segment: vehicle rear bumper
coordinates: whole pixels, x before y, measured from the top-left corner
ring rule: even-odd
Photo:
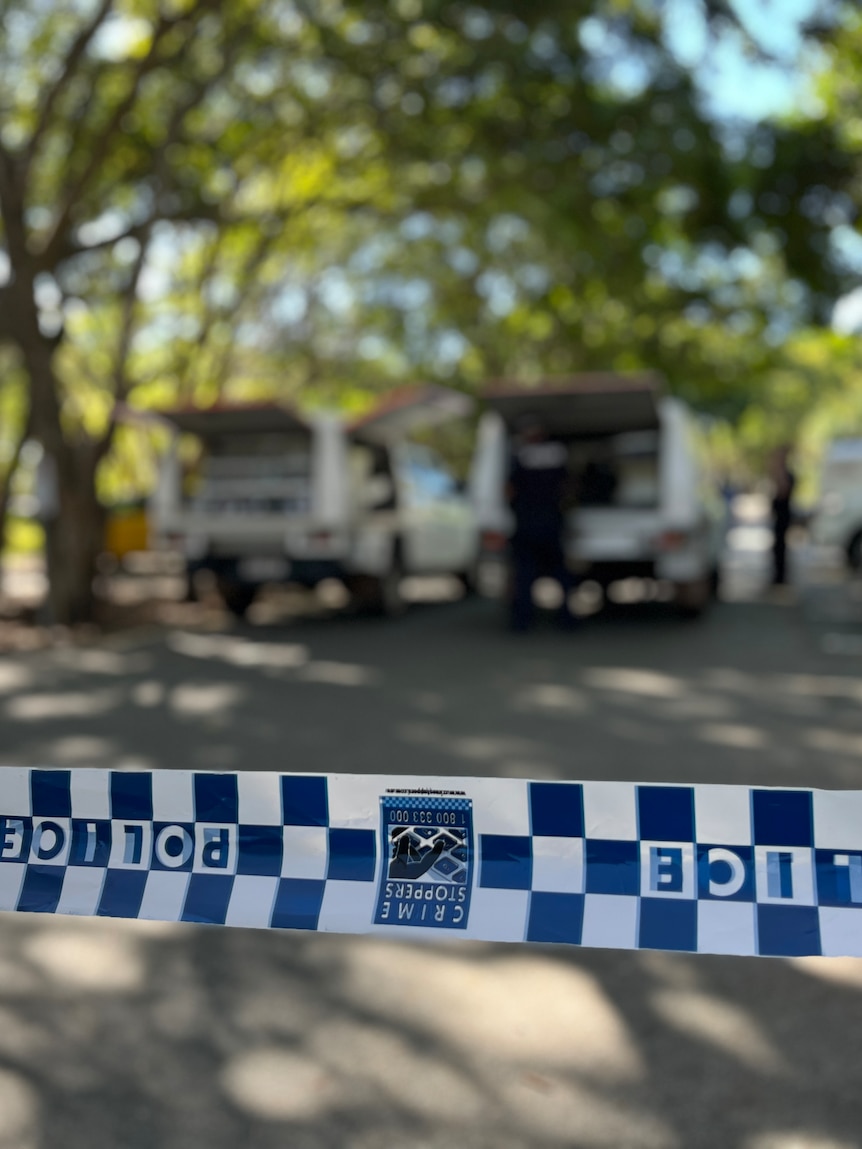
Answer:
[[[653,578],[675,582],[693,582],[709,576],[718,562],[717,556],[707,546],[686,546],[664,550],[641,548],[630,555],[611,554],[603,556],[599,554],[585,555],[576,546],[570,553],[570,562],[572,569],[591,579],[606,585],[611,582],[630,577]]]
[[[708,576],[711,572],[709,563],[704,556],[690,556],[684,555],[643,557],[624,559],[601,559],[585,560],[569,555],[566,564],[579,581],[595,581],[604,587],[627,578],[658,579],[674,582],[693,582]],[[482,553],[480,563],[485,567],[503,567],[510,561],[509,551]]]
[[[328,579],[343,579],[345,572],[343,564],[338,560],[323,558],[310,558],[292,559],[286,556],[281,560],[283,566],[280,571],[273,560],[271,570],[261,564],[256,570],[254,557],[220,556],[209,556],[187,561],[187,570],[190,576],[200,571],[211,571],[218,579],[248,585],[262,585],[266,583],[291,583],[312,587]],[[272,560],[272,556],[265,556],[267,564]]]
[[[575,562],[570,565],[579,579],[597,582],[603,586],[607,586],[614,582],[627,578],[656,578],[655,562],[650,559],[632,559],[628,560],[600,560],[589,562]]]

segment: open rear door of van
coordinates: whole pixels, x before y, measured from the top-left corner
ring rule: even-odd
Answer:
[[[661,376],[645,372],[632,374],[592,373],[541,382],[531,386],[506,380],[493,381],[482,392],[483,405],[499,414],[510,432],[516,430],[521,420],[530,416],[540,420],[550,435],[556,437],[617,435],[626,432],[658,429],[659,423],[658,403],[663,390]]]
[[[433,426],[470,415],[475,405],[473,400],[463,393],[441,386],[425,385],[397,389],[382,399],[378,405],[352,423],[349,429],[354,438],[367,442],[388,443],[404,437],[414,431]]]

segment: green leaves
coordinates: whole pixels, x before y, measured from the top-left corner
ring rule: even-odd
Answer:
[[[44,326],[63,324],[56,366],[67,422],[102,435],[118,387],[141,403],[310,388],[312,398],[416,373],[473,384],[492,373],[535,375],[596,367],[656,367],[681,394],[731,417],[745,409],[791,330],[826,318],[831,301],[851,279],[846,253],[859,185],[856,92],[862,25],[852,15],[817,43],[832,59],[818,86],[819,109],[748,125],[724,121],[703,99],[699,77],[732,42],[756,44],[750,27],[738,25],[729,4],[692,9],[688,42],[669,24],[673,8],[643,0],[539,0],[514,14],[510,5],[439,0],[162,0],[110,0],[36,7],[12,3],[0,60],[0,133],[11,164],[0,240],[20,264],[15,291],[60,292],[53,320],[34,296]],[[799,59],[814,69],[815,48]],[[734,64],[744,84],[745,58]]]

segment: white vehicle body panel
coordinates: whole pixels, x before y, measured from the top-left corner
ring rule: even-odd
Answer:
[[[150,507],[157,538],[180,545],[191,565],[233,561],[240,576],[254,583],[254,571],[276,570],[274,559],[283,558],[285,575],[300,573],[310,583],[330,574],[384,577],[392,568],[397,555],[407,573],[463,573],[475,564],[478,551],[478,530],[472,505],[426,448],[412,448],[402,440],[406,429],[421,424],[422,404],[399,402],[395,414],[389,408],[379,427],[371,417],[352,430],[337,414],[320,415],[307,422],[274,408],[271,421],[263,410],[256,421],[251,411],[238,408],[239,431],[231,428],[229,410],[215,415],[223,426],[207,438],[207,411],[175,416],[177,431],[190,430],[211,447],[198,493],[183,498],[177,434],[164,457]],[[464,396],[442,397],[435,391],[428,406],[431,423],[464,412]],[[275,449],[255,457],[252,436],[290,435],[288,454]],[[424,451],[428,481],[422,490],[415,483],[417,450]],[[244,456],[242,443],[252,444]]]
[[[578,505],[568,516],[567,552],[571,566],[587,575],[608,567],[618,578],[650,568],[656,577],[682,583],[708,578],[718,566],[723,530],[707,492],[695,448],[691,416],[683,404],[674,398],[653,399],[652,417],[646,407],[643,389],[636,390],[628,403],[625,391],[614,396],[614,402],[590,392],[583,407],[586,444],[604,436],[622,459],[631,447],[635,459],[638,449],[638,437],[653,435],[655,463],[623,469],[615,497],[621,505]],[[486,411],[481,420],[469,486],[481,530],[509,533],[514,525],[504,495],[509,463],[511,432],[504,415],[514,421],[503,400],[499,410]],[[555,393],[547,398],[540,392],[526,395],[521,407],[543,420],[550,436],[576,443],[580,395]]]
[[[507,533],[511,528],[511,514],[505,502],[504,494],[507,477],[509,452],[509,434],[504,420],[500,414],[494,411],[486,411],[482,415],[479,422],[469,481],[470,496],[481,528],[486,531]]]
[[[655,539],[662,529],[662,517],[659,511],[595,508],[587,507],[573,512],[570,518],[571,534],[569,544],[571,554],[577,560],[592,562],[649,559],[654,553]]]
[[[458,490],[453,481],[446,482],[446,477],[436,464],[432,453],[425,448],[402,443],[393,454],[400,504],[402,508],[402,535],[405,565],[411,572],[467,572],[475,561],[478,545],[478,534],[474,511],[468,498]]]
[[[332,414],[325,414],[316,417],[313,423],[314,432],[311,459],[311,501],[314,521],[321,526],[344,530],[348,524],[350,514],[349,479],[346,441],[340,420]]]
[[[833,442],[826,453],[820,475],[818,505],[810,526],[812,540],[816,545],[847,550],[862,530],[862,439],[841,439]]]

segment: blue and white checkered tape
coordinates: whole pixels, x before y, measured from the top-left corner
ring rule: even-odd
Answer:
[[[862,955],[862,792],[725,786],[255,773],[0,769],[0,910],[121,917],[254,927],[533,942],[751,955]]]

